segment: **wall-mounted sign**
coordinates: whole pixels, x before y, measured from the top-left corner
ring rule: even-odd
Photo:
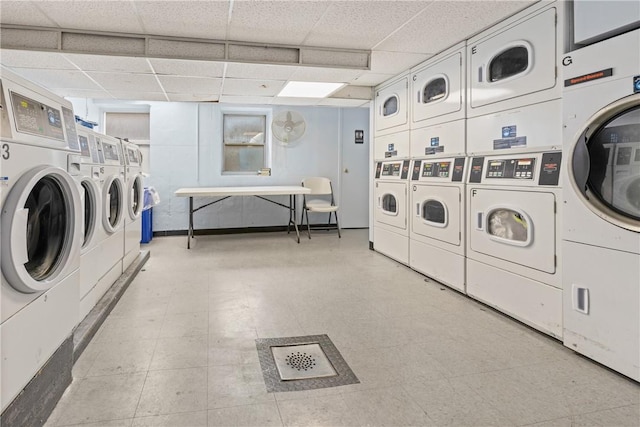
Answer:
[[[355,143],[358,144],[363,144],[364,142],[364,131],[362,130],[355,130]]]

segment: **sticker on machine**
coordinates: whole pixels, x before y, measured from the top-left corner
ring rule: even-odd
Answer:
[[[509,138],[505,138],[493,140],[493,149],[496,150],[507,149],[519,147],[527,147],[527,141],[526,136],[519,136],[521,137]]]
[[[7,176],[0,176],[0,186],[5,187],[7,187],[9,182],[9,177]]]
[[[437,146],[433,147],[425,147],[425,155],[432,155],[438,153],[443,153],[445,148],[445,146]]]

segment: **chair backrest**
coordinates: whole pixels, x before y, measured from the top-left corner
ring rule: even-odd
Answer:
[[[311,177],[309,178],[305,178],[302,182],[302,186],[310,189],[312,195],[332,195],[332,191],[331,182],[328,178],[322,177]]]

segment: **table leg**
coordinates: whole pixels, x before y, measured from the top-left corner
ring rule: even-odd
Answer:
[[[187,248],[190,249],[190,243],[193,236],[193,197],[189,197],[189,222],[188,237],[188,241]]]
[[[290,206],[292,206],[292,210],[290,210],[290,217],[293,216],[293,218],[292,222],[293,222],[297,237],[297,243],[300,243],[300,236],[298,226],[296,221],[297,215],[296,195],[289,195],[292,200],[292,203],[290,199]]]

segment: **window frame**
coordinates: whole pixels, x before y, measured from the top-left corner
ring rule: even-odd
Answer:
[[[263,166],[260,168],[271,168],[272,161],[271,157],[272,149],[271,127],[272,117],[272,109],[256,109],[234,108],[224,108],[220,110],[220,132],[219,132],[221,144],[220,150],[221,154],[221,160],[220,167],[221,175],[228,176],[261,176],[259,170],[253,171],[243,171],[225,170],[226,164],[226,159],[225,154],[227,146],[233,146],[237,147],[243,144],[226,144],[225,139],[224,125],[225,123],[225,116],[229,115],[246,116],[260,116],[264,117],[264,141],[262,145],[263,149]],[[260,144],[253,144],[254,147]]]

